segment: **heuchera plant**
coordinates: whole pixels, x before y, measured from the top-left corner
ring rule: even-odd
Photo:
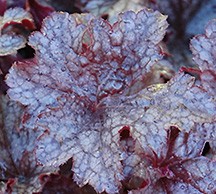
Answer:
[[[0,100],[0,177],[2,184],[1,193],[104,193],[113,194],[117,193],[146,194],[158,193],[162,194],[173,193],[185,194],[190,193],[216,193],[216,79],[216,20],[210,21],[206,27],[205,34],[196,36],[191,41],[190,46],[197,68],[182,67],[173,77],[170,69],[169,80],[155,79],[157,68],[164,65],[161,61],[164,54],[162,41],[168,28],[167,17],[159,12],[144,8],[138,12],[128,11],[119,14],[117,21],[111,24],[106,20],[89,14],[71,14],[64,12],[52,12],[52,8],[45,7],[34,1],[38,7],[45,9],[48,16],[43,20],[31,19],[32,24],[37,20],[37,26],[39,30],[24,38],[35,52],[34,58],[17,60],[9,69],[9,73],[6,75],[7,95],[1,93]],[[4,55],[14,54],[20,47],[13,46],[8,43],[10,47],[1,48]],[[11,9],[2,16],[4,22],[5,15],[16,9]],[[25,9],[21,9],[23,13],[28,13]],[[160,72],[160,76],[164,76],[164,72]],[[29,6],[36,7],[29,2]]]

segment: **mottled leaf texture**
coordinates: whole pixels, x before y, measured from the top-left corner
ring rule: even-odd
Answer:
[[[5,56],[11,54],[16,53],[18,49],[24,48],[27,41],[26,40],[23,36],[16,35],[12,35],[4,34],[0,36],[0,56]]]
[[[202,87],[199,81],[195,81],[193,77],[182,73],[174,77],[163,89],[159,89],[154,96],[155,100],[153,104],[147,111],[153,110],[152,118],[143,117],[150,125],[151,133],[157,132],[156,135],[160,134],[158,139],[152,135],[148,135],[149,129],[147,135],[136,136],[137,132],[132,135],[136,141],[135,152],[131,154],[126,151],[124,163],[124,172],[127,176],[132,175],[136,177],[142,177],[144,185],[143,189],[129,192],[132,194],[169,193],[208,193],[212,194],[216,192],[215,150],[216,132],[216,112],[215,89],[215,43],[215,19],[208,24],[206,30],[206,34],[197,36],[191,41],[191,48],[193,52],[195,61],[199,66],[201,70],[200,74]],[[209,156],[205,157],[201,156],[207,141],[210,146]],[[176,110],[170,114],[169,111]],[[143,93],[148,96],[148,92]],[[142,140],[143,136],[146,139]],[[143,134],[145,130],[140,133]],[[166,103],[168,99],[169,103]],[[169,116],[166,115],[168,112]]]
[[[198,64],[201,71],[200,76],[202,82],[202,86],[204,87],[207,92],[214,96],[216,95],[216,48],[215,44],[216,40],[216,19],[215,19],[211,21],[210,21],[206,27],[204,35],[199,35],[194,37],[191,41],[190,47],[194,56],[194,61]],[[216,148],[215,141],[211,141],[210,143],[212,157],[215,158],[216,154],[215,149],[216,151]]]
[[[189,192],[200,192],[215,193],[215,163],[208,158],[200,156],[205,143],[215,141],[215,119],[216,105],[215,98],[213,94],[205,90],[195,78],[183,72],[179,73],[166,84],[157,84],[149,87],[135,94],[125,95],[127,88],[139,81],[150,71],[153,64],[161,58],[159,44],[163,37],[167,26],[166,17],[157,12],[144,9],[136,14],[131,11],[120,14],[117,22],[112,25],[101,19],[96,19],[91,15],[70,15],[66,13],[55,13],[43,21],[41,32],[34,32],[29,39],[29,44],[37,51],[34,60],[14,64],[7,78],[7,83],[10,88],[8,92],[10,97],[35,110],[33,114],[36,118],[36,123],[31,124],[36,127],[38,132],[36,156],[39,163],[45,165],[58,166],[72,157],[73,161],[72,169],[74,173],[73,177],[80,187],[88,183],[94,187],[97,192],[117,193],[121,185],[121,180],[131,175],[143,179],[142,186],[145,192],[139,190],[133,192],[154,193],[165,193],[176,192],[181,185]],[[125,129],[129,133],[128,139],[122,140],[122,133]],[[204,181],[204,173],[207,173]],[[202,131],[206,131],[207,135]]]
[[[140,194],[163,193],[165,194],[170,193],[215,193],[216,189],[215,185],[216,183],[216,162],[200,155],[205,141],[205,138],[198,132],[196,126],[188,133],[182,132],[178,129],[174,127],[171,127],[167,134],[167,139],[165,140],[166,146],[166,156],[163,158],[156,153],[149,155],[146,149],[141,150],[141,153],[137,153],[140,157],[135,156],[127,158],[127,169],[132,168],[135,176],[143,178],[143,182],[146,183],[144,188],[140,190],[133,191],[129,192],[134,194],[142,193]],[[213,139],[215,142],[215,131],[211,131],[211,133],[214,133]],[[216,125],[214,123],[214,128]]]
[[[2,95],[0,97],[0,179],[4,181],[10,180],[14,179],[14,184],[10,187],[14,192],[21,193],[22,191],[29,192],[37,191],[37,190],[40,185],[37,179],[37,175],[41,173],[52,169],[46,169],[38,165],[35,158],[34,152],[35,146],[35,142],[37,135],[35,131],[31,131],[21,126],[21,117],[24,111],[24,107],[19,104],[11,101],[6,97]]]
[[[6,27],[6,26],[12,24],[10,23],[15,23],[25,25],[27,28],[32,29],[34,28],[33,20],[31,14],[28,13],[28,12],[21,8],[17,7],[18,8],[13,8],[6,10],[3,16],[0,20],[0,28],[2,29]]]
[[[191,47],[190,47],[192,51],[194,56],[194,60],[199,66],[199,67],[202,71],[209,70],[216,72],[216,48],[215,44],[216,40],[216,19],[210,21],[206,27],[205,34],[206,35],[199,35],[195,37],[191,40]]]
[[[56,101],[56,98],[66,93],[72,96],[75,94],[83,98],[87,97],[89,101],[96,103],[104,97],[120,91],[142,77],[142,75],[149,71],[154,62],[160,58],[159,49],[157,45],[163,37],[167,26],[166,17],[157,12],[144,10],[136,14],[133,12],[127,12],[119,16],[119,21],[112,27],[105,21],[101,19],[92,19],[92,16],[85,16],[88,21],[88,25],[81,24],[76,20],[75,16],[64,13],[57,13],[46,19],[42,28],[41,32],[34,33],[29,39],[29,43],[37,52],[36,57],[33,62],[28,62],[15,64],[11,70],[6,83],[10,86],[9,94],[12,99],[17,100],[26,105],[34,105],[37,103],[41,106],[52,104]]]
[[[215,185],[216,183],[216,173],[215,169],[216,165],[216,162],[204,157],[198,157],[191,159],[183,160],[178,163],[174,164],[170,164],[168,168],[164,167],[153,167],[146,165],[141,166],[148,171],[147,175],[148,179],[154,178],[154,182],[150,184],[143,189],[131,191],[130,194],[142,194],[161,193],[159,194],[176,193],[182,194],[189,193],[193,193],[200,194],[205,193],[214,194],[216,191]]]
[[[202,72],[200,76],[204,87],[207,91],[213,95],[215,95],[216,93],[216,48],[215,44],[216,40],[216,19],[210,21],[206,27],[205,31],[205,35],[199,35],[195,37],[191,40],[191,44],[190,47],[193,53],[194,57],[194,61],[198,64],[200,69]]]
[[[23,62],[19,62],[11,68],[7,79],[7,83],[10,87],[8,93],[11,98],[31,107],[36,108],[35,115],[39,114],[37,123],[37,127],[41,134],[39,138],[38,148],[36,152],[39,162],[48,165],[58,165],[73,157],[74,163],[73,162],[74,179],[79,185],[90,184],[99,192],[106,190],[109,193],[116,193],[120,186],[120,182],[123,178],[120,151],[118,147],[120,126],[112,127],[117,124],[109,114],[109,109],[106,109],[103,105],[103,101],[121,92],[126,88],[142,78],[145,73],[150,71],[152,65],[161,58],[160,51],[158,44],[164,36],[167,25],[166,21],[166,17],[157,12],[146,10],[142,10],[136,14],[131,11],[120,14],[119,19],[113,26],[101,19],[96,19],[90,15],[85,15],[77,17],[64,13],[56,13],[46,19],[42,27],[41,32],[35,32],[29,39],[29,43],[36,51],[36,56],[33,61]],[[114,111],[112,107],[110,111]]]
[[[17,25],[17,28],[21,28],[30,30],[34,29],[34,26],[33,21],[31,16],[28,12],[21,8],[12,8],[14,9],[9,9],[5,11],[4,15],[1,17],[0,15],[0,31],[1,29],[0,36],[0,56],[5,56],[7,55],[16,53],[17,49],[24,48],[26,44],[26,39],[22,33],[19,34],[15,28],[13,33],[13,26]],[[9,26],[10,28],[9,33],[8,30]]]
[[[201,78],[203,87],[210,93],[213,95],[216,95],[216,71],[212,72],[213,71],[204,71],[200,76]]]
[[[214,98],[203,92],[201,88],[194,86],[194,78],[188,75],[181,73],[165,85],[160,85],[151,87],[144,90],[135,98],[131,97],[119,99],[108,98],[103,102],[107,108],[99,107],[95,113],[88,112],[82,104],[74,102],[72,99],[67,99],[61,98],[61,106],[42,114],[39,123],[42,128],[52,129],[50,131],[43,134],[44,141],[40,142],[39,149],[37,153],[42,163],[54,161],[53,164],[59,164],[58,160],[62,161],[70,156],[74,156],[74,162],[73,169],[75,173],[74,179],[81,185],[87,183],[86,179],[90,179],[88,182],[100,191],[105,187],[107,192],[111,193],[115,192],[111,172],[118,172],[121,165],[117,166],[120,159],[125,159],[124,154],[119,157],[117,147],[119,141],[118,132],[125,126],[129,126],[133,138],[137,140],[142,151],[127,159],[123,174],[127,176],[130,172],[131,167],[137,173],[136,175],[144,178],[149,177],[147,181],[150,185],[146,188],[149,193],[160,191],[164,191],[161,179],[168,178],[169,187],[166,192],[178,189],[176,181],[182,179],[183,183],[183,187],[189,187],[188,191],[208,191],[203,185],[210,184],[210,190],[215,189],[211,185],[215,180],[214,164],[208,159],[201,159],[207,161],[213,178],[207,176],[208,180],[204,183],[199,183],[197,187],[195,182],[201,175],[197,174],[193,175],[194,171],[190,171],[191,162],[185,163],[184,170],[185,174],[193,174],[183,179],[178,166],[184,162],[199,156],[205,141],[205,138],[200,138],[202,129],[211,130],[208,135],[203,132],[203,136],[208,140],[215,140],[214,129],[208,126],[201,126],[203,122],[210,123],[215,123],[215,103]],[[184,132],[180,133],[174,128],[170,136],[168,132],[172,126],[175,126]],[[196,123],[200,123],[200,135],[196,130]],[[74,110],[74,114],[69,113],[71,109]],[[107,168],[109,171],[109,177],[106,172]],[[204,171],[209,174],[205,166]],[[179,85],[183,86],[181,91]],[[97,184],[100,179],[100,185]]]
[[[132,110],[126,114],[129,116],[119,114],[128,118],[132,118],[133,122],[128,121],[126,122],[130,127],[132,136],[137,142],[138,156],[130,156],[126,155],[125,167],[124,171],[126,175],[139,163],[140,154],[154,159],[152,163],[157,163],[167,157],[168,148],[167,137],[167,132],[171,127],[175,127],[184,132],[191,133],[191,130],[195,128],[195,137],[198,136],[198,140],[193,137],[188,142],[187,152],[185,151],[186,149],[181,146],[186,142],[179,140],[181,144],[178,149],[176,147],[175,154],[179,157],[183,157],[183,154],[186,154],[185,158],[189,157],[189,152],[192,158],[197,155],[197,152],[201,153],[200,149],[204,146],[205,141],[215,141],[215,134],[213,134],[216,120],[215,116],[216,106],[215,98],[206,92],[200,87],[195,85],[194,78],[184,73],[180,73],[174,77],[171,81],[166,84],[152,86],[140,92],[140,99],[136,97],[133,102],[136,106],[130,109]],[[123,124],[124,120],[117,113],[112,116],[115,120],[119,117],[121,121],[117,121],[117,123]],[[198,142],[200,138],[202,141],[194,145],[193,146],[194,140]],[[138,169],[136,172],[141,172],[143,169]],[[201,126],[204,122],[207,125]],[[199,132],[205,129],[204,133]],[[127,109],[131,108],[128,105]],[[136,119],[134,114],[137,114]],[[145,151],[140,151],[140,149]],[[197,127],[198,123],[199,127]]]
[[[189,193],[204,194],[202,193],[214,194],[216,190],[215,187],[216,180],[215,179],[216,172],[215,171],[216,163],[211,161],[208,159],[201,157],[199,158],[193,159],[186,161],[182,162],[182,164],[178,166],[174,167],[176,168],[178,174],[181,175],[179,179],[177,177],[173,178],[173,180],[169,178],[162,178],[154,184],[144,189],[142,189],[138,191],[132,191],[128,193],[132,194],[142,194],[161,193],[159,194],[175,193],[184,194]]]

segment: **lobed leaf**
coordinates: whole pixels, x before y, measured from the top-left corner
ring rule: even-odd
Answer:
[[[38,104],[38,106],[43,106],[51,104],[55,102],[57,97],[63,94],[75,94],[92,102],[97,103],[103,98],[121,91],[126,87],[142,77],[145,73],[149,71],[154,62],[160,58],[159,49],[157,45],[164,35],[167,24],[164,20],[167,18],[156,12],[144,10],[137,14],[130,12],[125,13],[120,16],[119,20],[113,27],[101,19],[93,19],[91,15],[85,16],[88,24],[80,24],[79,20],[75,16],[64,13],[57,13],[46,19],[42,28],[41,32],[34,33],[29,39],[29,43],[36,51],[36,58],[31,62],[20,62],[12,67],[8,76],[7,83],[10,87],[8,93],[12,99],[17,100],[26,105]],[[49,93],[49,100],[46,98]],[[148,28],[145,26],[152,26]]]
[[[215,117],[216,105],[214,97],[205,92],[200,88],[194,85],[194,78],[188,75],[181,73],[171,79],[167,84],[163,85],[158,85],[150,87],[142,91],[143,96],[144,96],[150,100],[150,105],[147,107],[145,113],[143,110],[142,116],[135,122],[134,127],[134,131],[133,136],[139,140],[143,148],[146,149],[150,146],[157,154],[162,156],[164,155],[162,147],[166,147],[166,132],[171,126],[175,126],[181,130],[186,132],[195,126],[196,123],[210,123],[215,122]]]
[[[42,136],[38,143],[38,148],[36,151],[37,158],[42,164],[51,165],[59,165],[63,163],[72,156],[74,161],[73,165],[74,179],[80,186],[82,186],[88,183],[92,185],[99,193],[105,190],[109,193],[116,193],[120,185],[120,181],[123,177],[121,174],[120,151],[117,146],[118,144],[118,133],[116,130],[112,130],[111,126],[104,123],[106,118],[103,112],[103,109],[95,113],[86,109],[85,105],[72,99],[66,98],[62,106],[46,112],[40,115],[40,119],[38,120],[39,130],[43,131],[48,128],[49,132],[42,133]],[[104,121],[101,117],[104,117]],[[71,109],[73,110],[71,114]]]
[[[70,15],[66,13],[55,13],[45,19],[40,32],[33,33],[29,39],[29,43],[36,51],[35,58],[30,61],[18,62],[11,68],[6,81],[10,88],[7,93],[12,99],[20,102],[30,108],[35,121],[32,126],[38,130],[36,155],[38,161],[45,166],[57,166],[65,162],[72,157],[74,161],[72,168],[74,180],[81,186],[88,183],[94,187],[97,192],[117,193],[121,185],[121,181],[129,175],[141,177],[145,188],[138,191],[143,193],[164,192],[175,192],[183,180],[183,186],[190,192],[208,192],[207,184],[215,183],[215,163],[209,159],[200,156],[205,142],[209,141],[212,146],[215,139],[214,132],[216,120],[216,102],[213,93],[202,86],[194,77],[180,72],[166,84],[156,84],[133,94],[124,95],[129,87],[143,79],[157,60],[161,58],[159,43],[163,37],[167,26],[166,17],[157,12],[144,9],[136,14],[131,11],[120,14],[117,22],[112,25],[101,19],[97,19],[91,15]],[[121,136],[121,131],[126,128],[130,131],[130,137],[124,142]],[[204,181],[200,181],[203,177],[201,171],[212,174]],[[206,166],[199,167],[202,161],[206,161]],[[198,168],[199,172],[190,169]],[[207,136],[203,131],[208,131]],[[215,187],[210,187],[212,192]],[[135,145],[130,145],[131,141]]]
[[[208,192],[205,182],[197,186],[197,180],[200,180],[204,173],[201,175],[194,170],[194,175],[191,176],[192,173],[187,165],[191,166],[189,161],[195,159],[199,163],[199,159],[206,141],[210,142],[214,150],[216,118],[215,116],[216,108],[215,98],[194,82],[194,78],[186,74],[179,73],[166,84],[156,85],[143,90],[139,94],[144,97],[134,99],[137,103],[136,107],[131,108],[132,112],[131,114],[127,112],[127,118],[132,118],[134,109],[137,115],[137,119],[133,118],[133,122],[126,124],[130,127],[131,135],[135,142],[134,153],[126,152],[123,159],[124,173],[126,177],[139,177],[143,179],[144,189],[135,191],[134,193],[151,193],[156,192],[165,193],[174,192],[173,188],[180,191],[178,186],[172,185],[179,185],[183,180],[185,189],[188,187],[188,192],[197,191],[197,193],[202,192]],[[214,184],[215,180],[214,162],[206,158],[200,160],[208,160],[209,169],[214,175],[207,177],[208,184]],[[177,171],[180,164],[184,164],[186,169],[181,174],[181,170]],[[145,106],[140,106],[139,100],[145,101],[149,101],[149,106],[146,102]],[[121,123],[122,117],[117,123]],[[118,117],[114,115],[115,120]],[[207,170],[207,166],[204,170],[203,171]]]

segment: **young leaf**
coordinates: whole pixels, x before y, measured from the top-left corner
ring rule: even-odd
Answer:
[[[165,193],[176,193],[174,192],[183,193],[214,193],[216,190],[215,184],[216,180],[216,173],[215,169],[216,165],[216,162],[205,157],[200,156],[201,154],[201,150],[205,142],[195,128],[188,133],[180,132],[177,128],[171,127],[167,134],[168,136],[166,142],[167,150],[165,158],[161,158],[156,152],[152,157],[144,150],[139,153],[140,158],[134,163],[133,170],[134,174],[139,177],[142,177],[147,183],[143,189],[135,191],[131,191],[130,194],[143,193],[152,193],[156,192]]]
[[[136,143],[133,154],[126,152],[123,162],[124,168],[123,173],[128,177],[141,177],[145,189],[137,191],[133,193],[151,193],[156,192],[167,193],[177,191],[172,188],[178,182],[184,181],[184,188],[189,187],[188,191],[207,192],[206,184],[214,185],[215,179],[215,163],[207,158],[203,159],[197,159],[201,156],[202,150],[206,141],[215,142],[215,136],[216,116],[215,118],[216,106],[214,96],[210,94],[194,82],[194,78],[186,74],[179,73],[166,84],[156,85],[143,90],[139,94],[143,98],[135,97],[136,107],[130,108],[130,106],[126,106],[132,113],[127,113],[127,120],[133,117],[134,122],[129,122],[126,124],[130,127],[131,135]],[[203,160],[208,163],[209,167],[204,167],[203,174],[191,172],[189,167],[184,171],[182,176],[178,170],[181,163],[190,166],[192,162],[184,163],[189,160],[194,160],[201,164]],[[198,184],[195,182],[209,172],[214,174],[206,177],[207,183],[202,183]],[[146,98],[150,105],[146,104],[141,106],[140,101],[144,102]],[[193,174],[192,176],[183,178],[184,174]],[[172,184],[167,185],[167,180],[173,180]],[[117,118],[120,116],[116,113],[112,118]],[[119,124],[124,119],[120,118],[117,122]],[[136,120],[133,116],[138,114]],[[213,194],[215,188],[211,188],[209,192],[213,189]],[[135,113],[131,110],[137,111]],[[171,127],[171,134],[169,132]],[[123,104],[126,105],[125,101]]]

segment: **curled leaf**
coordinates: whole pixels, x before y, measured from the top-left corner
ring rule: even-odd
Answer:
[[[31,16],[28,12],[21,8],[12,8],[5,11],[3,16],[1,17],[0,15],[0,56],[4,56],[16,53],[18,49],[24,48],[26,44],[27,41],[25,35],[27,29],[30,30],[34,29],[34,25],[33,20]]]

